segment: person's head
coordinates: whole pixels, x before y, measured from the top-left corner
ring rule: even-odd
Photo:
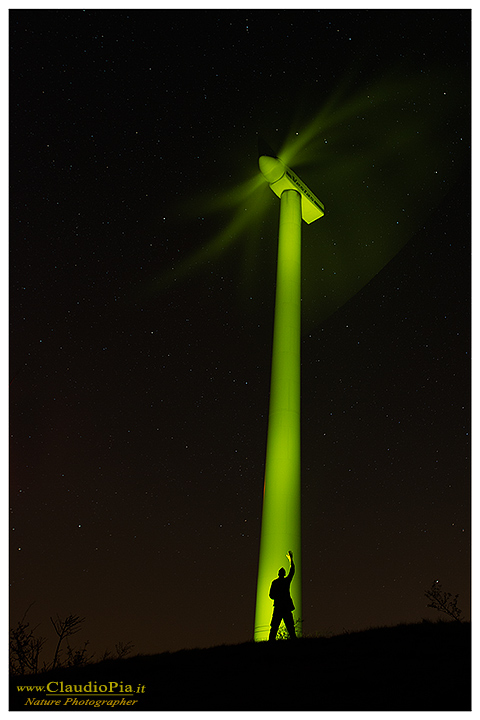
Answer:
[[[285,570],[282,566],[282,568],[280,568],[278,572],[278,576],[283,578],[284,576],[285,578]]]

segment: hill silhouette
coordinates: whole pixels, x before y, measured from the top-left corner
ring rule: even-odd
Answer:
[[[117,660],[107,660],[78,668],[64,668],[37,675],[11,677],[10,710],[130,710],[201,711],[275,710],[466,711],[471,710],[471,623],[424,622],[377,628],[325,638],[302,638],[296,641],[278,641],[274,644],[248,642],[242,644],[138,656]],[[133,705],[111,706],[112,698],[120,701],[119,691],[129,692],[136,701]],[[38,703],[47,698],[45,688],[52,681],[50,698],[60,700],[62,704],[47,707]],[[104,692],[94,696],[79,692],[88,682],[86,692],[94,690]],[[111,682],[118,683],[113,692],[105,692]],[[102,707],[94,707],[99,698],[105,700]],[[69,686],[77,686],[75,693]]]

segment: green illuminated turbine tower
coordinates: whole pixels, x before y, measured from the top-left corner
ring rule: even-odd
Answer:
[[[259,159],[260,170],[275,194],[281,198],[279,229],[274,329],[267,445],[254,635],[256,641],[267,640],[272,612],[272,602],[269,597],[270,584],[277,575],[279,567],[285,565],[286,552],[292,550],[296,571],[291,587],[291,595],[295,606],[294,621],[302,618],[301,576],[301,494],[300,471],[300,352],[301,330],[301,221],[310,223],[324,215],[324,206],[301,180],[279,158],[263,155]]]

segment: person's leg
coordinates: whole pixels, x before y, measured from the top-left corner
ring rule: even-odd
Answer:
[[[295,628],[292,612],[287,612],[289,613],[285,613],[283,618],[291,639],[296,639]]]
[[[282,614],[278,610],[274,608],[271,622],[271,626],[269,636],[269,641],[275,641],[279,626],[282,619]]]

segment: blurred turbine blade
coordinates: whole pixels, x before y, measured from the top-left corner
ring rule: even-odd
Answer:
[[[235,203],[237,207],[232,218],[224,228],[208,241],[190,253],[183,259],[179,263],[153,278],[149,286],[151,292],[156,292],[166,289],[176,282],[196,271],[200,270],[209,260],[213,261],[228,249],[234,247],[241,239],[245,230],[254,223],[259,222],[267,206],[264,203],[266,195],[270,193],[263,177],[259,173],[259,178],[255,178],[255,188],[261,188],[253,197],[251,191],[241,204],[237,197]],[[249,207],[244,207],[248,203]]]
[[[256,175],[247,180],[220,193],[214,199],[206,199],[202,207],[207,211],[212,210],[228,209],[236,206],[244,202],[263,185],[263,178],[258,172]]]

